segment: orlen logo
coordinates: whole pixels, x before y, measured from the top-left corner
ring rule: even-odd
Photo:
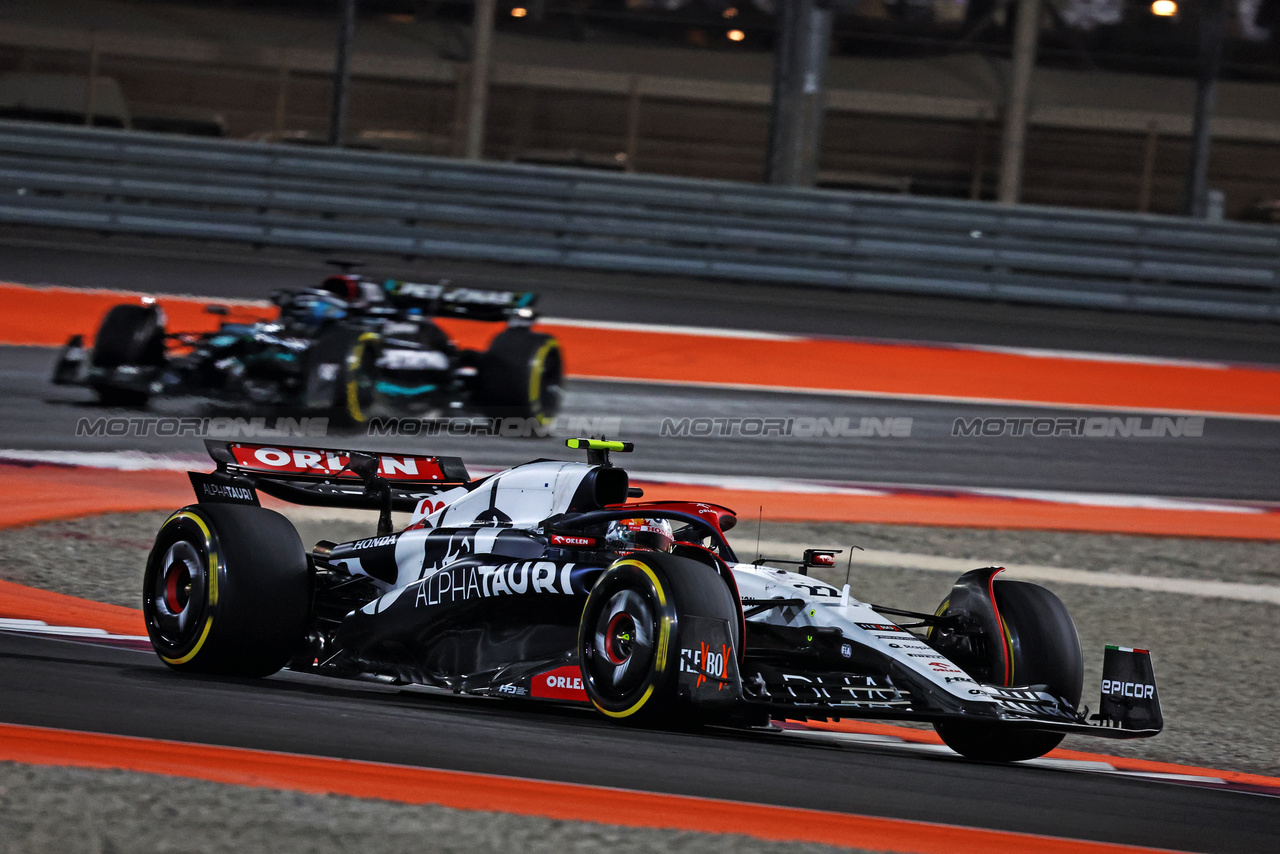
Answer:
[[[550,546],[563,546],[589,548],[598,545],[598,540],[593,537],[557,534],[552,534],[549,539]]]
[[[302,473],[316,475],[338,475],[350,462],[348,455],[331,451],[246,445],[232,445],[232,454],[238,465],[259,470],[271,470],[287,473]],[[443,473],[435,458],[425,457],[379,455],[379,474],[388,479],[441,480]]]
[[[1117,695],[1139,699],[1149,699],[1154,697],[1154,685],[1105,679],[1102,682],[1102,695]]]
[[[582,683],[581,673],[578,667],[569,665],[532,677],[531,695],[536,698],[589,702]]]

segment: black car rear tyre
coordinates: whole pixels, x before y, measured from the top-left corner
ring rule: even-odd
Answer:
[[[1056,595],[1041,586],[1022,581],[996,580],[993,587],[997,608],[1005,628],[1005,638],[982,638],[982,643],[967,647],[967,651],[939,649],[972,675],[986,673],[1000,674],[998,682],[1008,685],[1046,685],[1049,693],[1077,706],[1083,690],[1083,659],[1077,630],[1065,606]],[[1061,733],[1011,729],[1005,725],[947,721],[935,723],[935,729],[946,744],[961,755],[980,761],[1010,762],[1035,758],[1053,750],[1065,736]],[[1006,651],[1009,657],[1009,673],[1005,678],[1003,663]],[[940,615],[948,613],[949,601],[944,601],[938,611]]]
[[[260,507],[225,504],[191,505],[173,514],[162,525],[148,559],[144,576],[143,609],[149,637],[160,659],[175,670],[252,677],[271,675],[285,665],[303,640],[310,607],[311,581],[305,551],[293,525],[279,513]]]
[[[495,337],[488,350],[481,355],[477,378],[477,403],[496,416],[535,418],[541,424],[549,424],[559,412],[563,395],[563,363],[558,341],[552,336],[517,327],[505,330]]]
[[[667,725],[680,721],[683,710],[676,691],[680,661],[680,620],[699,616],[728,621],[735,653],[741,646],[737,605],[730,590],[718,573],[703,563],[661,552],[638,551],[616,561],[594,584],[584,608],[579,627],[578,650],[584,688],[595,708],[615,720],[646,724]]]

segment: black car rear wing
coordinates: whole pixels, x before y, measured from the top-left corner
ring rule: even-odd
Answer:
[[[206,440],[206,448],[217,466],[213,473],[189,472],[199,501],[258,504],[257,491],[294,504],[354,509],[379,509],[379,535],[390,532],[392,511],[411,512],[422,499],[449,489],[471,485],[469,475],[461,458],[288,446],[272,446],[246,443]]]
[[[399,309],[417,309],[430,316],[452,316],[484,321],[523,320],[531,323],[536,317],[533,307],[537,299],[536,293],[454,286],[446,282],[434,283],[422,283],[388,280],[384,285],[388,300]]]

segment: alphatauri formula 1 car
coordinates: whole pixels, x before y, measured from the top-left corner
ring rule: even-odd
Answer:
[[[810,549],[789,568],[739,560],[724,535],[736,522],[732,510],[699,501],[646,501],[608,454],[631,449],[626,443],[571,438],[569,446],[587,450],[586,462],[534,461],[473,481],[458,458],[207,441],[216,471],[190,474],[199,501],[170,515],[158,533],[145,569],[144,610],[150,639],[161,660],[176,670],[264,677],[284,667],[337,677],[426,686],[445,692],[593,707],[610,718],[654,725],[714,724],[757,728],[776,720],[867,718],[931,722],[948,745],[967,757],[998,762],[1044,755],[1068,733],[1127,739],[1156,735],[1164,725],[1148,652],[1107,646],[1098,714],[1081,707],[1083,659],[1075,626],[1059,598],[1041,586],[998,578],[999,568],[978,568],[961,576],[933,614],[869,605],[808,573],[835,562],[832,550]],[[289,520],[259,503],[259,493],[300,504],[379,510],[378,529],[362,540],[304,546]],[[413,512],[407,528],[392,532],[392,511]]]
[[[450,286],[444,283],[376,282],[349,273],[328,277],[320,287],[275,292],[273,300],[280,310],[276,320],[241,323],[224,321],[214,333],[167,332],[165,315],[154,301],[113,306],[102,322],[90,351],[77,334],[65,346],[53,373],[54,384],[89,386],[108,405],[142,406],[153,396],[195,395],[260,405],[294,407],[337,414],[359,423],[376,413],[418,415],[467,406],[495,416],[533,418],[546,425],[553,420],[560,406],[563,371],[559,343],[551,336],[533,331],[535,294]],[[483,353],[459,348],[431,318],[457,317],[508,324]],[[226,306],[210,305],[212,313],[227,315]]]

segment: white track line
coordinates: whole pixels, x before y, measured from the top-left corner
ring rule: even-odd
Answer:
[[[1034,565],[1010,564],[994,564],[1004,566],[1008,577],[1031,581],[1040,581],[1106,588],[1139,590],[1280,605],[1280,586],[1141,575]],[[851,562],[855,565],[942,572],[955,576],[987,564],[975,560],[891,551],[854,549]],[[806,548],[815,547],[811,544],[774,541],[765,541],[760,544],[760,554],[796,560]]]
[[[43,621],[11,618],[0,618],[0,631],[18,632],[28,634],[44,634],[72,638],[86,638],[113,639],[127,641],[149,641],[147,636],[118,635],[99,628],[78,627],[49,625]]]
[[[791,342],[806,342],[814,339],[808,336],[752,330],[742,330],[711,327],[689,326],[628,322],[542,317],[537,322],[541,325],[551,326],[680,335],[702,337]],[[858,339],[847,339],[854,342]]]

